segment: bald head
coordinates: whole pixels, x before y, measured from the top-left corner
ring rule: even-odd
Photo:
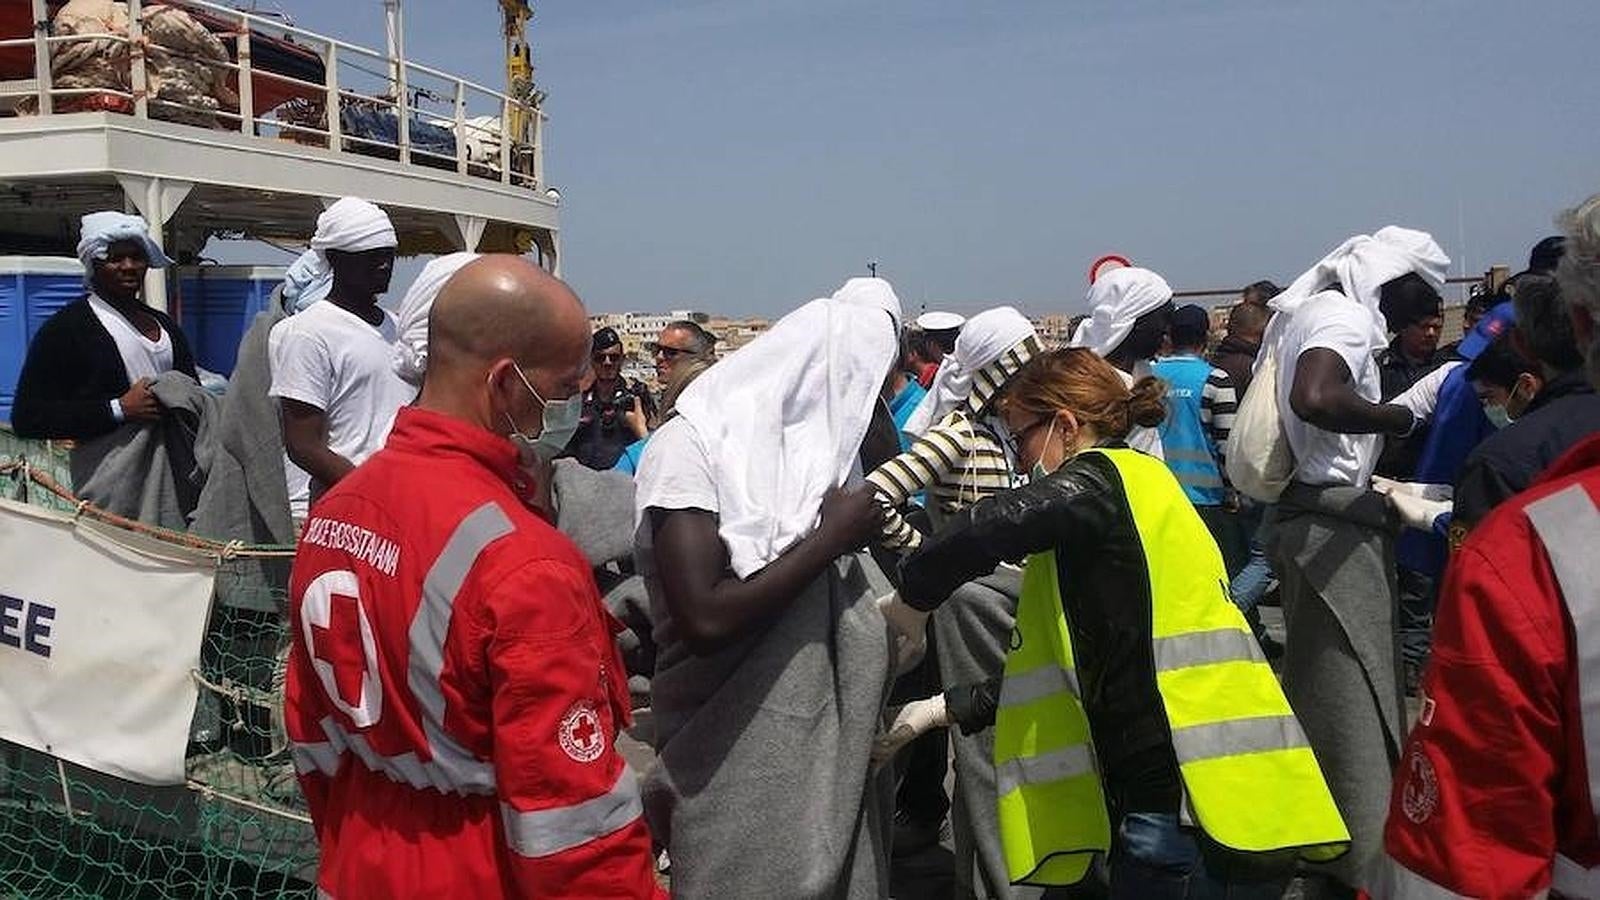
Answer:
[[[448,280],[433,304],[429,320],[428,365],[420,405],[470,416],[469,409],[484,413],[488,403],[501,408],[521,404],[518,396],[527,392],[508,372],[518,368],[544,399],[558,399],[573,395],[588,364],[590,335],[586,311],[578,297],[567,285],[522,257],[492,253],[467,264]],[[484,395],[487,381],[489,392],[502,391],[498,400]]]
[[[577,345],[579,355],[584,354],[589,333],[586,313],[578,297],[562,282],[522,257],[505,254],[488,254],[468,264],[450,278],[435,301],[429,319],[429,367],[484,366],[506,356],[525,366],[537,367]]]

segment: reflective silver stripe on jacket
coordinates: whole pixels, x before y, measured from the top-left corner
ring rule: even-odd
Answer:
[[[1191,726],[1173,730],[1172,736],[1175,753],[1180,763],[1186,763],[1241,754],[1306,747],[1309,743],[1296,718],[1291,714],[1287,715],[1236,719]]]
[[[1577,483],[1528,505],[1525,512],[1546,551],[1574,628],[1581,722],[1592,814],[1600,817],[1600,551],[1595,535],[1600,534],[1600,511],[1583,485]],[[1600,874],[1583,868],[1571,860],[1556,860],[1555,873],[1582,887],[1582,891],[1558,885],[1558,889],[1573,896],[1600,898]]]
[[[1023,786],[1054,782],[1095,772],[1091,750],[1087,744],[1078,744],[1034,756],[1008,760],[997,765],[997,796],[1002,797]]]
[[[502,818],[508,844],[519,856],[535,858],[549,856],[575,848],[615,832],[635,821],[644,813],[637,780],[632,770],[625,762],[616,781],[609,791],[595,798],[568,806],[520,812],[507,803],[501,803]]]
[[[452,784],[443,790],[459,789],[465,792],[493,791],[494,782],[493,767],[461,747],[444,729],[445,702],[440,685],[444,648],[457,596],[476,561],[488,544],[514,531],[512,523],[497,503],[491,501],[477,508],[460,522],[423,580],[423,595],[409,632],[410,656],[406,682],[420,709],[423,728],[432,760],[447,773]]]
[[[1075,697],[1080,696],[1078,683],[1074,672],[1051,663],[1024,673],[1004,676],[998,706],[1003,709],[1024,705],[1048,696],[1065,692]]]
[[[1391,857],[1385,855],[1377,858],[1371,866],[1371,875],[1367,889],[1373,900],[1474,900],[1469,897],[1456,893],[1434,883],[1406,868]],[[1542,891],[1538,898],[1545,896]]]
[[[1236,628],[1223,628],[1214,630],[1159,637],[1154,640],[1154,660],[1157,671],[1164,672],[1188,667],[1238,661],[1265,662],[1265,658],[1253,636],[1249,632]]]
[[[1573,900],[1600,900],[1600,868],[1587,868],[1563,855],[1557,855],[1552,872],[1552,889]]]

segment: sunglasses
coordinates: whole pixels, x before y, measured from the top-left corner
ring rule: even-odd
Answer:
[[[605,353],[595,354],[593,358],[597,363],[604,364],[617,364],[621,362],[624,355],[619,352],[617,353]]]
[[[672,347],[653,342],[646,344],[646,349],[650,352],[655,355],[663,356],[670,359],[675,359],[681,356],[692,355],[694,351],[687,349]]]
[[[1053,417],[1046,415],[1027,425],[1014,431],[1002,424],[1000,436],[1010,454],[1014,458],[1018,458],[1020,445],[1025,441],[1029,435],[1050,422]]]

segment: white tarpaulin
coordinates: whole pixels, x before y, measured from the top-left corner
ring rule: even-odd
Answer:
[[[0,737],[113,776],[151,785],[184,784],[184,757],[198,690],[191,671],[197,669],[213,591],[215,560],[207,555],[84,519],[0,499]]]

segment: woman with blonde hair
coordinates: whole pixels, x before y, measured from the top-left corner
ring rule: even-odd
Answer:
[[[1165,387],[1153,377],[1127,384],[1113,367],[1087,349],[1067,349],[1038,357],[1014,378],[999,402],[1018,470],[1031,472],[1030,484],[971,506],[904,561],[901,571],[901,597],[913,610],[932,611],[962,584],[1006,559],[1028,558],[1011,647],[1001,674],[905,705],[877,746],[880,759],[928,728],[953,724],[967,731],[994,725],[1000,836],[1011,883],[1054,887],[1080,882],[1096,854],[1108,854],[1112,898],[1278,898],[1296,857],[1323,860],[1342,854],[1349,837],[1311,748],[1241,614],[1229,599],[1226,574],[1216,544],[1164,462],[1126,446],[1129,431],[1163,421]]]

